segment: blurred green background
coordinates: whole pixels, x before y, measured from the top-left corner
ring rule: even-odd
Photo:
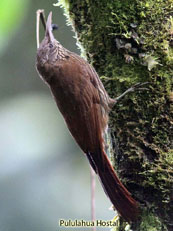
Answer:
[[[55,32],[56,38],[67,48],[72,51],[79,53],[75,43],[74,34],[71,30],[71,28],[66,26],[66,20],[63,14],[63,9],[52,5],[57,1],[37,0],[0,0],[0,231],[47,231],[60,230],[58,223],[59,219],[81,219],[90,220],[90,169],[87,161],[81,150],[77,146],[69,133],[52,97],[47,86],[39,78],[35,68],[36,46],[35,32],[36,10],[44,8],[46,13],[53,11],[53,21],[59,25],[59,30]],[[97,180],[96,191],[96,213],[97,219],[109,220],[113,218],[114,213],[108,209],[111,205],[104,193],[98,181]],[[41,35],[43,38],[43,29]]]

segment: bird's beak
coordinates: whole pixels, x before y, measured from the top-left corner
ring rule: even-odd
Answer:
[[[46,25],[46,30],[45,35],[49,38],[50,42],[53,42],[54,38],[54,36],[52,32],[52,12],[50,12],[48,16],[47,22]]]

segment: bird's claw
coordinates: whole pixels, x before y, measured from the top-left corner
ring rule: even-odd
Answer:
[[[126,95],[127,93],[136,91],[137,90],[141,91],[142,90],[147,90],[149,89],[141,86],[143,86],[149,83],[147,82],[143,83],[138,83],[133,86],[127,90],[122,94],[114,99],[114,102],[117,102],[118,101]]]
[[[137,83],[128,90],[133,91],[140,90],[138,91],[145,90],[150,90],[148,88],[144,88],[141,86],[144,86],[148,84],[149,84],[149,82],[146,82],[142,83]]]

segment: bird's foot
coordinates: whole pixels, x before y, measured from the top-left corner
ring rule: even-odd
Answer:
[[[142,87],[148,84],[150,82],[145,82],[143,83],[138,83],[133,86],[126,91],[131,92],[133,92],[137,90],[140,90],[138,91],[143,90],[148,90],[148,88]]]
[[[116,98],[114,99],[116,103],[118,101],[126,95],[127,93],[137,91],[148,90],[148,88],[142,87],[148,84],[150,82],[146,82],[142,83],[138,83],[128,89],[122,94]]]

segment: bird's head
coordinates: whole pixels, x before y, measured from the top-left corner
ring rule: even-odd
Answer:
[[[55,53],[55,49],[57,49],[56,43],[57,45],[57,41],[54,37],[53,33],[54,25],[52,25],[52,12],[50,12],[48,16],[48,18],[46,24],[45,32],[45,36],[41,43],[39,45],[37,52],[37,60],[40,64],[44,65],[48,60],[52,58],[53,54]]]

